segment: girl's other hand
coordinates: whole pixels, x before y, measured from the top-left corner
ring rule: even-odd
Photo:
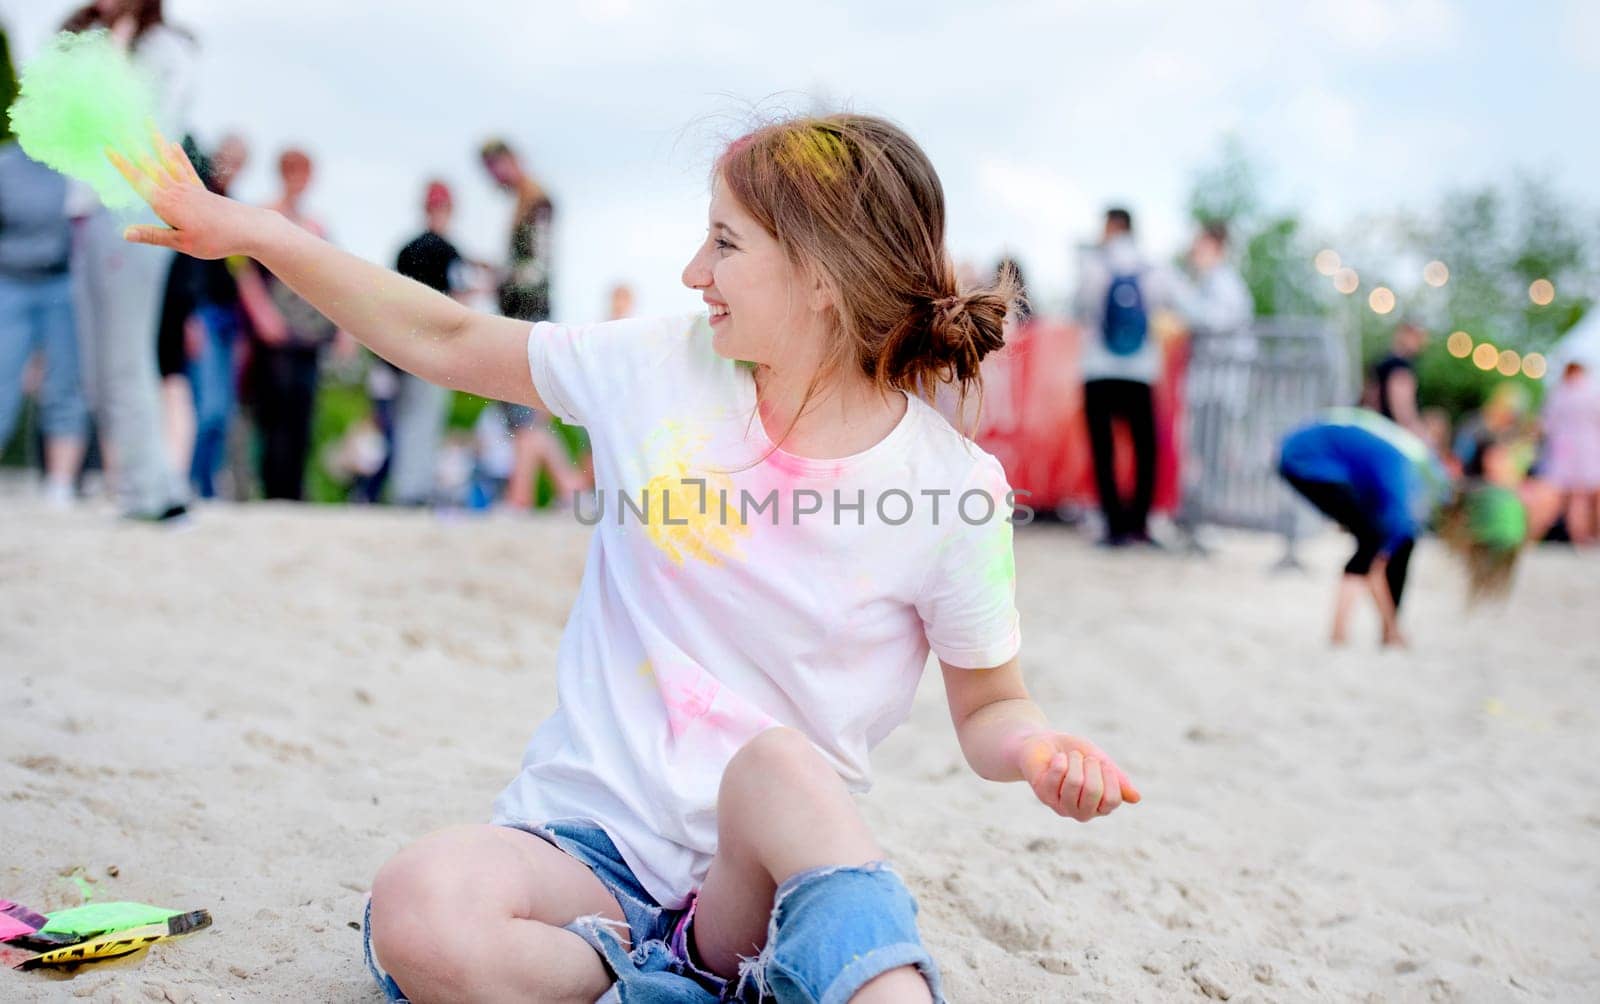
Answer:
[[[1137,803],[1142,796],[1111,758],[1091,742],[1063,733],[1049,733],[1033,737],[1021,746],[1019,755],[1021,775],[1030,784],[1039,800],[1058,814],[1085,822],[1110,813],[1123,803]]]
[[[170,228],[142,225],[131,226],[123,233],[127,241],[171,248],[195,258],[214,259],[245,253],[248,239],[261,224],[261,212],[207,190],[180,146],[153,132],[152,143],[156,158],[140,157],[136,165],[109,148],[105,154],[134,189]]]

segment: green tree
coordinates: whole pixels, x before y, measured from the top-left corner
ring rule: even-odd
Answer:
[[[1187,205],[1196,223],[1227,222],[1258,316],[1333,316],[1349,331],[1354,364],[1368,366],[1387,351],[1395,326],[1404,318],[1417,320],[1437,334],[1418,363],[1422,404],[1443,406],[1456,416],[1477,406],[1503,376],[1448,353],[1447,334],[1460,330],[1504,350],[1545,351],[1584,316],[1597,294],[1592,277],[1600,260],[1593,212],[1542,179],[1523,175],[1511,183],[1451,192],[1424,215],[1390,213],[1351,222],[1344,240],[1332,242],[1359,274],[1359,289],[1342,297],[1314,266],[1314,254],[1326,244],[1308,232],[1297,209],[1270,207],[1263,195],[1262,170],[1236,138],[1227,138],[1214,159],[1197,170]],[[1441,260],[1449,270],[1448,282],[1437,288],[1422,282],[1421,264]],[[1381,284],[1395,293],[1396,308],[1380,314],[1369,305],[1369,294]],[[1542,305],[1530,297],[1530,285],[1540,278],[1554,284],[1554,299]]]
[[[1408,298],[1416,303],[1417,312],[1439,335],[1419,362],[1419,387],[1424,403],[1444,406],[1455,414],[1476,407],[1503,376],[1448,353],[1444,336],[1459,330],[1467,332],[1475,343],[1485,342],[1523,354],[1546,351],[1581,319],[1594,301],[1593,270],[1599,263],[1592,212],[1544,179],[1523,175],[1508,185],[1489,185],[1448,193],[1428,216],[1407,222],[1404,247],[1411,258],[1442,261],[1450,271],[1447,283],[1436,289],[1420,284]],[[1529,292],[1537,279],[1553,284],[1553,300],[1540,304]]]

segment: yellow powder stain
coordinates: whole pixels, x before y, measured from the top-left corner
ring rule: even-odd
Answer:
[[[652,542],[679,567],[690,557],[714,566],[720,565],[724,556],[737,554],[737,538],[749,532],[737,507],[737,490],[731,478],[725,473],[698,468],[695,463],[710,437],[694,434],[677,423],[668,423],[653,435],[646,448],[655,460],[650,466],[659,472],[644,487],[645,530]]]

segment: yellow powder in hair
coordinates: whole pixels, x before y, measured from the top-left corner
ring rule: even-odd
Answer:
[[[849,158],[847,143],[835,132],[821,127],[792,128],[787,131],[778,154],[779,163],[787,169],[805,173],[825,182],[833,182],[839,178]]]

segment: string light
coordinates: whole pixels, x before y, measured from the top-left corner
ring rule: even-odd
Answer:
[[[1536,306],[1546,306],[1553,302],[1555,294],[1555,287],[1551,281],[1544,278],[1533,280],[1529,287],[1528,294],[1530,299]]]
[[[1331,249],[1323,249],[1314,256],[1314,264],[1317,271],[1324,276],[1333,276],[1341,268],[1341,259],[1338,253]]]
[[[1547,373],[1547,361],[1542,354],[1535,352],[1530,352],[1522,359],[1522,373],[1530,379],[1540,379]]]
[[[1378,286],[1372,290],[1369,296],[1369,305],[1373,311],[1381,315],[1385,315],[1389,313],[1395,308],[1396,300],[1394,293],[1385,286]]]
[[[1443,287],[1449,280],[1449,269],[1442,261],[1434,260],[1429,262],[1423,267],[1422,274],[1424,281],[1430,286],[1436,288]]]
[[[1359,287],[1359,277],[1355,270],[1347,266],[1338,270],[1333,277],[1333,283],[1337,291],[1346,295],[1354,293]]]
[[[1511,349],[1505,349],[1499,353],[1497,371],[1506,377],[1515,376],[1521,369],[1522,361],[1518,353]]]
[[[1474,364],[1481,370],[1489,371],[1495,368],[1499,360],[1499,352],[1492,344],[1485,342],[1479,344],[1474,350],[1471,357]]]
[[[1445,343],[1449,353],[1456,358],[1467,358],[1473,352],[1473,341],[1470,335],[1465,331],[1457,330],[1450,335]]]

